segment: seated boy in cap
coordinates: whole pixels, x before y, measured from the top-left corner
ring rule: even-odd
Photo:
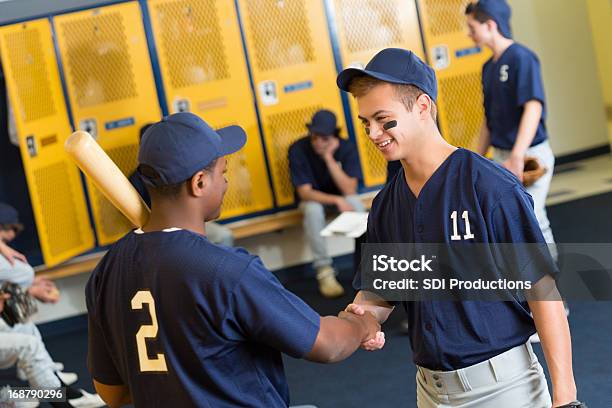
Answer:
[[[233,126],[214,131],[200,118],[190,113],[176,113],[165,118],[145,131],[139,151],[139,172],[151,195],[152,205],[150,219],[141,229],[130,232],[112,246],[90,277],[85,291],[89,318],[89,368],[98,392],[111,407],[133,402],[136,407],[286,407],[289,402],[288,388],[283,369],[281,353],[320,362],[334,362],[349,357],[364,340],[375,338],[380,327],[372,315],[362,317],[342,312],[339,317],[321,317],[296,296],[284,288],[258,258],[242,249],[213,244],[207,237],[205,223],[218,217],[227,185],[225,156],[240,150],[247,140],[241,127]]]
[[[207,235],[208,239],[214,243],[229,246],[234,246],[234,239],[232,231],[227,227],[218,223],[213,221],[209,221],[206,226]],[[130,182],[138,192],[149,208],[151,208],[151,198],[142,179],[137,170],[136,169],[128,178]],[[145,125],[140,129],[139,138],[141,140],[143,135],[152,124],[150,123]]]
[[[388,161],[401,160],[402,168],[374,199],[369,216],[366,240],[371,244],[398,243],[453,244],[467,248],[476,244],[510,243],[517,247],[525,243],[546,245],[535,216],[531,198],[517,179],[500,166],[471,151],[450,145],[441,135],[436,123],[437,82],[435,72],[413,53],[402,49],[390,48],[380,51],[363,69],[349,68],[339,73],[337,86],[355,96],[361,120],[369,139]],[[382,298],[371,292],[372,282],[362,281],[362,274],[355,275],[354,286],[359,292],[347,310],[358,313],[368,310],[384,322],[397,304],[407,313],[413,361],[417,366],[417,407],[422,408],[445,407],[519,407],[548,408],[568,403],[576,399],[576,387],[573,376],[570,332],[562,301],[534,299],[529,300],[516,296],[507,301],[494,301],[467,299],[459,301],[442,300],[432,291],[429,298],[401,302]],[[522,259],[527,264],[519,271],[535,284],[541,280],[550,282],[557,269],[552,257],[544,256],[539,263],[531,259]],[[540,335],[553,386],[552,404],[543,370],[528,340],[537,331]],[[496,256],[477,258],[480,267],[507,276],[516,272],[499,270]],[[463,271],[459,268],[456,272],[458,278],[464,278]],[[368,342],[363,345],[367,350],[375,346]]]
[[[364,206],[356,194],[359,181],[362,177],[357,150],[353,144],[340,138],[335,114],[327,110],[320,110],[314,114],[310,123],[306,125],[309,131],[308,135],[296,141],[290,146],[288,154],[291,178],[301,204],[301,208],[304,214],[304,227],[313,255],[313,263],[321,294],[326,297],[338,297],[345,292],[336,279],[336,272],[332,266],[332,259],[327,252],[326,239],[319,234],[325,226],[325,210],[330,209],[340,211],[364,211]]]

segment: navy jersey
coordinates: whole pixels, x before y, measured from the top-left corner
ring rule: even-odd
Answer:
[[[386,183],[387,183],[393,179],[398,171],[402,168],[401,161],[397,160],[398,161],[392,161],[387,163],[387,175],[385,184]]]
[[[286,407],[289,402],[288,388],[284,374],[281,351],[299,359],[311,350],[319,330],[320,320],[319,315],[289,291],[263,266],[260,259],[242,250],[212,244],[203,236],[188,231],[174,230],[144,233],[131,232],[114,244],[93,272],[85,288],[89,319],[89,348],[88,365],[93,378],[103,384],[126,384],[129,388],[136,407]]]
[[[517,43],[513,44],[507,48],[497,61],[490,59],[483,65],[482,79],[485,115],[491,138],[491,144],[495,147],[508,150],[512,149],[515,143],[525,103],[531,100],[536,100],[541,102],[543,106],[542,116],[532,143],[532,147],[546,140],[547,134],[545,123],[546,115],[546,107],[544,89],[541,76],[540,63],[536,55],[526,47]]]
[[[312,147],[309,135],[298,140],[291,145],[288,152],[290,173],[292,182],[295,188],[305,184],[311,184],[313,189],[326,193],[339,195],[340,191],[335,184],[329,171],[323,159],[316,153]],[[348,176],[361,180],[362,176],[357,149],[352,143],[340,138],[340,144],[334,154],[335,160],[340,163],[343,170]]]
[[[400,170],[374,199],[368,220],[367,243],[450,243],[454,234],[453,213],[462,221],[457,224],[462,239],[480,243],[545,242],[533,211],[533,203],[529,195],[512,174],[491,161],[465,149],[457,149],[439,167],[423,187],[417,199],[407,184],[404,171]],[[481,362],[523,343],[535,332],[535,326],[526,302],[452,301],[402,302],[408,315],[410,340],[415,364],[434,370],[455,370]],[[354,281],[355,289],[361,289],[361,276],[357,274]],[[551,272],[556,267],[550,264]],[[464,212],[469,221],[465,221]]]

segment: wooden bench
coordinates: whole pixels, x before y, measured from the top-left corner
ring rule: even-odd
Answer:
[[[259,216],[225,224],[225,225],[231,229],[236,240],[259,235],[301,225],[303,217],[301,211],[297,209],[292,209],[268,215]],[[100,251],[90,254],[76,257],[62,264],[49,268],[43,265],[35,268],[37,276],[41,276],[51,279],[59,279],[84,273],[91,272],[107,251]],[[365,207],[369,209],[373,199],[377,192],[375,191],[360,195]]]

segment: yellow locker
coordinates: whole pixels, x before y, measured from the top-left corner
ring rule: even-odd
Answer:
[[[469,0],[419,0],[424,36],[430,63],[436,70],[439,86],[438,109],[441,134],[452,144],[466,148],[474,148],[484,117],[483,98],[481,80],[482,66],[491,55],[488,51],[478,49],[468,36],[465,12]]]
[[[287,152],[291,143],[307,133],[305,125],[318,109],[326,108],[336,113],[339,124],[346,135],[341,99],[335,83],[336,74],[323,0],[239,0],[238,2],[246,39],[248,53],[251,63],[251,70],[254,80],[277,203],[280,207],[294,203],[294,190],[289,175]]]
[[[78,168],[68,159],[63,147],[64,142],[71,132],[54,51],[50,22],[44,19],[0,27],[0,49],[9,97],[19,138],[19,144],[44,261],[47,266],[55,265],[94,247],[94,241]]]
[[[228,158],[228,175],[229,185],[226,193],[221,218],[229,218],[272,208],[273,203],[271,190],[268,180],[265,161],[247,69],[247,64],[242,50],[240,31],[234,3],[226,0],[150,0],[148,4],[168,106],[171,113],[188,110],[196,113],[216,128],[234,124],[242,126],[248,134],[246,147]]]
[[[67,14],[54,17],[58,43],[63,65],[71,108],[76,127],[91,132],[101,146],[126,175],[132,172],[137,166],[138,136],[140,127],[147,123],[158,121],[161,117],[140,8],[138,2],[129,2],[96,9]],[[99,243],[103,245],[114,242],[132,226],[92,184],[88,182],[89,195]]]
[[[357,65],[365,66],[370,59],[381,49],[391,47],[409,49],[424,59],[416,7],[414,1],[400,0],[332,0],[331,4],[337,32],[340,53],[344,68],[350,65]],[[361,159],[365,186],[373,186],[383,184],[386,179],[386,162],[375,146],[368,140],[362,125],[358,119],[358,112],[356,104],[353,98],[349,97],[355,132]]]

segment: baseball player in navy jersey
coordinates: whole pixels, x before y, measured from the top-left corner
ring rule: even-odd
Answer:
[[[534,157],[547,169],[546,173],[526,189],[533,198],[535,214],[545,239],[554,257],[557,251],[554,245],[554,238],[546,212],[545,203],[552,177],[555,159],[549,143],[545,121],[547,116],[546,103],[539,60],[535,53],[523,45],[513,41],[510,25],[511,9],[505,0],[483,0],[467,5],[466,12],[470,38],[479,46],[491,49],[494,55],[484,64],[482,72],[485,117],[477,147],[477,152],[483,155],[493,146],[493,159],[510,171],[522,182],[525,157]]]
[[[176,113],[165,118],[145,131],[139,151],[139,171],[150,193],[153,205],[150,219],[142,229],[131,231],[113,245],[92,273],[86,288],[89,328],[88,366],[99,394],[112,408],[132,402],[136,407],[263,407],[286,407],[289,402],[288,387],[284,374],[281,353],[318,362],[334,362],[349,357],[363,341],[376,338],[380,325],[371,314],[362,316],[341,312],[338,317],[321,317],[296,296],[284,288],[264,266],[259,258],[241,249],[214,244],[206,238],[205,222],[218,217],[227,184],[224,175],[227,155],[237,151],[245,144],[246,136],[241,128],[233,126],[214,131],[201,118],[189,113]]]
[[[402,168],[374,199],[368,221],[367,243],[449,243],[458,241],[488,243],[544,243],[544,238],[534,215],[531,197],[511,173],[476,153],[450,145],[442,137],[436,125],[436,109],[437,85],[434,71],[410,51],[399,49],[384,49],[375,56],[364,69],[350,68],[341,72],[337,79],[338,87],[353,94],[358,105],[360,119],[370,139],[387,161],[401,160]],[[548,408],[568,403],[576,399],[576,388],[573,376],[570,333],[562,301],[437,301],[387,302],[362,289],[361,275],[357,273],[353,284],[359,292],[347,310],[358,314],[368,310],[376,315],[381,323],[385,321],[396,305],[404,308],[408,316],[410,341],[417,368],[417,404],[420,408],[439,407],[513,407]],[[552,403],[541,365],[527,340],[538,330],[554,387]],[[383,341],[372,340],[362,344],[365,349],[381,348]],[[556,271],[552,258],[548,256],[547,270]]]

